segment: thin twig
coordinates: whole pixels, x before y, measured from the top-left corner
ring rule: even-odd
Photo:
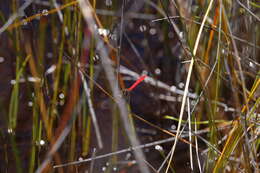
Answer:
[[[248,41],[237,36],[233,35],[234,39],[241,42],[251,46],[255,48],[260,49],[260,46],[256,45],[255,44]],[[201,22],[196,21],[182,16],[171,16],[168,18],[173,19],[180,18],[194,23],[200,25],[201,25]],[[222,32],[224,34],[228,36],[230,36],[230,34],[224,32],[222,29],[219,31],[217,27],[215,26],[204,25],[204,28],[213,30],[217,32]],[[152,22],[156,22],[165,20],[169,19],[166,17],[162,17],[164,18],[159,18],[152,20]]]
[[[8,20],[0,29],[0,35],[15,21],[17,17],[21,17],[24,16],[24,10],[34,1],[32,0],[27,0],[18,10],[17,12],[11,15],[11,18],[10,16]]]
[[[176,137],[171,137],[166,139],[155,141],[150,143],[144,144],[137,146],[133,147],[129,147],[125,149],[120,150],[118,151],[105,154],[93,157],[78,161],[71,162],[59,165],[55,165],[54,168],[67,167],[65,166],[75,165],[92,161],[93,160],[103,159],[109,157],[116,155],[121,154],[128,152],[130,152],[141,149],[151,147],[157,145],[163,144],[165,143],[172,142],[175,138]],[[181,136],[182,138],[190,136],[188,135],[190,134],[186,134]],[[158,170],[157,172],[159,172]]]

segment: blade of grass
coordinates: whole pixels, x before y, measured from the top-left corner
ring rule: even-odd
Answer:
[[[86,95],[88,103],[90,113],[92,121],[93,121],[94,126],[97,138],[99,148],[102,149],[103,147],[103,142],[101,136],[100,130],[97,120],[93,105],[92,101],[91,100],[90,88],[89,90],[87,83],[84,77],[84,76],[80,70],[80,72],[81,77],[83,84],[83,85]]]
[[[58,60],[56,65],[55,78],[53,89],[53,93],[50,110],[49,109],[50,113],[49,123],[50,129],[53,129],[53,124],[56,118],[57,107],[58,103],[57,97],[58,95],[60,82],[61,78],[62,66],[62,61],[64,52],[65,36],[65,23],[62,28],[61,39],[60,43],[60,47],[58,55]]]
[[[37,99],[37,104],[38,104],[45,130],[48,141],[53,142],[52,130],[53,129],[49,128],[49,118],[47,113],[47,109],[45,104],[44,95],[41,86],[39,82],[34,82],[33,84],[35,95],[36,101]],[[25,37],[25,52],[29,55],[27,56],[32,56],[29,60],[29,65],[30,71],[33,77],[35,78],[39,78],[39,73],[38,73],[35,61],[32,55],[33,55],[32,50],[31,43],[29,42],[29,38]],[[61,163],[60,158],[58,154],[55,154],[55,159],[56,163]],[[62,173],[63,170],[61,169],[57,170],[61,173]]]
[[[239,141],[240,140],[243,133],[243,129],[241,123],[240,125],[237,119],[234,123],[233,127],[229,134],[228,138],[225,143],[224,147],[219,158],[218,159],[213,171],[214,173],[217,172],[221,171],[225,166],[227,161],[227,159],[235,149]],[[252,89],[250,93],[250,95],[253,95],[258,87],[259,87],[260,83],[260,79],[258,79],[255,86]],[[244,113],[245,110],[246,112],[247,107],[248,106],[244,106],[241,112]],[[249,99],[251,98],[249,97],[248,97]],[[258,100],[260,100],[259,98]]]
[[[89,148],[90,143],[91,127],[91,120],[90,116],[88,116],[87,108],[87,104],[86,99],[87,101],[86,94],[84,93],[82,102],[83,106],[82,117],[83,115],[83,128],[82,126],[83,131],[82,146],[82,155],[84,156],[88,155],[90,148]]]
[[[195,170],[194,169],[193,164],[193,159],[192,155],[193,157],[192,146],[192,135],[191,120],[191,116],[190,109],[191,111],[190,106],[190,101],[188,97],[187,99],[188,117],[189,131],[189,140],[190,144],[189,147],[190,157],[190,161],[191,171]]]
[[[197,136],[195,136],[195,141],[196,151],[196,155],[199,169],[200,173],[202,173],[202,169],[199,155],[199,150]],[[195,133],[197,133],[197,126],[195,123],[194,127],[195,125]],[[196,123],[196,119],[195,117],[195,121]]]
[[[176,145],[177,145],[178,138],[180,134],[181,122],[184,112],[185,105],[188,92],[189,85],[191,77],[191,75],[194,63],[194,58],[192,57],[190,64],[188,73],[185,86],[184,95],[182,101],[181,109],[179,119],[180,120],[178,124],[176,136],[177,136],[176,141],[175,139],[172,149],[173,147],[173,151],[170,158],[169,163],[167,167],[165,172],[167,173],[172,160]],[[198,34],[197,37],[193,51],[193,56],[196,56],[197,51],[199,43],[199,42],[202,32],[204,26],[206,21],[206,19],[208,15],[214,1],[212,0],[209,3],[208,7],[203,19],[202,24],[201,26]]]
[[[216,124],[215,116],[216,118],[218,113],[217,111],[218,107],[217,106],[217,102],[219,99],[219,95],[221,83],[220,81],[221,69],[221,60],[220,53],[221,39],[222,19],[223,18],[219,17],[219,14],[222,14],[222,1],[220,0],[219,5],[218,3],[218,8],[216,8],[216,12],[214,18],[214,24],[215,24],[219,23],[218,30],[218,36],[217,45],[216,56],[215,60],[217,64],[216,80],[214,89],[212,89],[215,95],[214,96],[213,95],[214,99],[212,110],[213,109],[212,117],[210,116],[209,115],[210,119],[209,128],[211,129],[210,136],[210,143],[214,145],[214,146],[218,148],[218,142],[217,138],[218,136],[216,127],[215,122]],[[214,150],[210,149],[207,156],[206,167],[206,172],[207,172],[212,170],[215,164],[215,161],[217,157],[217,153]],[[212,37],[211,40],[213,37],[212,35]]]
[[[209,121],[191,121],[191,124],[198,124],[196,125],[203,124],[208,124],[211,122]],[[165,117],[164,115],[164,118],[173,120],[179,122],[180,120],[179,119],[172,116],[170,116],[166,115]],[[220,120],[214,120],[215,123],[229,123],[232,121]],[[181,123],[187,123],[187,121],[183,120],[182,119]]]
[[[16,128],[17,122],[17,117],[19,102],[19,98],[18,100],[19,94],[19,81],[22,74],[30,57],[32,56],[28,55],[22,63],[22,64],[20,68],[17,72],[15,82],[11,96],[11,98],[10,103],[8,116],[9,118],[8,128],[12,130],[14,130]]]

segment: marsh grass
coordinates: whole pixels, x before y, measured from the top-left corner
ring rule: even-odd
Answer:
[[[259,172],[260,144],[259,108],[260,96],[260,45],[259,4],[257,0],[243,2],[238,0],[234,1],[222,0],[192,1],[109,1],[83,1],[65,0],[61,2],[56,0],[36,1],[20,1],[12,0],[0,5],[0,41],[1,39],[0,56],[4,60],[0,64],[2,71],[0,85],[4,87],[0,92],[1,161],[0,172],[97,172],[139,172]],[[149,76],[128,92],[130,99],[126,99],[123,93],[138,79],[144,75]],[[157,151],[151,147],[159,144],[163,148]],[[167,128],[163,122],[173,125],[176,129]],[[186,157],[178,157],[183,148],[189,152],[181,154]],[[151,129],[156,131],[156,135],[149,134]],[[126,155],[133,152],[134,156]],[[147,147],[151,152],[145,152]],[[145,131],[148,135],[141,135]]]

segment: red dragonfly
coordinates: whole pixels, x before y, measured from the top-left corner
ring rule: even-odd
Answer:
[[[147,76],[148,75],[144,75],[142,76],[138,79],[137,79],[135,83],[128,88],[127,87],[127,91],[129,91],[129,92],[133,90],[133,89],[137,87],[137,85],[139,85]]]

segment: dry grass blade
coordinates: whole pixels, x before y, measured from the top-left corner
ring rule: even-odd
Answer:
[[[219,158],[218,159],[216,164],[214,168],[214,172],[218,172],[224,168],[227,163],[227,159],[235,149],[237,145],[243,136],[243,128],[241,124],[240,124],[238,120],[236,120],[233,125],[233,127],[226,142]],[[260,83],[260,79],[258,79],[256,83],[252,89],[250,93],[250,96],[254,95],[255,92],[258,87],[259,87]],[[243,110],[242,108],[242,113],[243,113],[247,110],[247,106],[244,106]],[[259,98],[258,100],[260,100]],[[250,100],[250,97],[249,98]],[[247,101],[248,103],[248,100]]]
[[[187,98],[188,113],[188,119],[189,133],[189,138],[190,146],[189,144],[190,159],[191,168],[192,172],[194,168],[193,165],[194,165],[193,163],[193,159],[192,144],[192,134],[191,121],[190,102],[189,98]]]
[[[185,86],[184,95],[182,101],[181,109],[179,117],[179,122],[178,124],[176,136],[177,136],[176,140],[174,141],[173,148],[172,146],[173,151],[170,158],[169,163],[167,167],[166,172],[167,173],[169,169],[173,156],[178,140],[178,136],[180,135],[181,122],[183,117],[185,105],[187,97],[191,75],[194,63],[194,58],[192,57],[189,67],[189,69],[187,77]],[[198,33],[195,44],[193,51],[193,56],[196,56],[197,51],[199,43],[200,38],[206,21],[206,19],[208,15],[214,1],[212,0],[211,0],[208,7],[203,19],[202,24]]]

